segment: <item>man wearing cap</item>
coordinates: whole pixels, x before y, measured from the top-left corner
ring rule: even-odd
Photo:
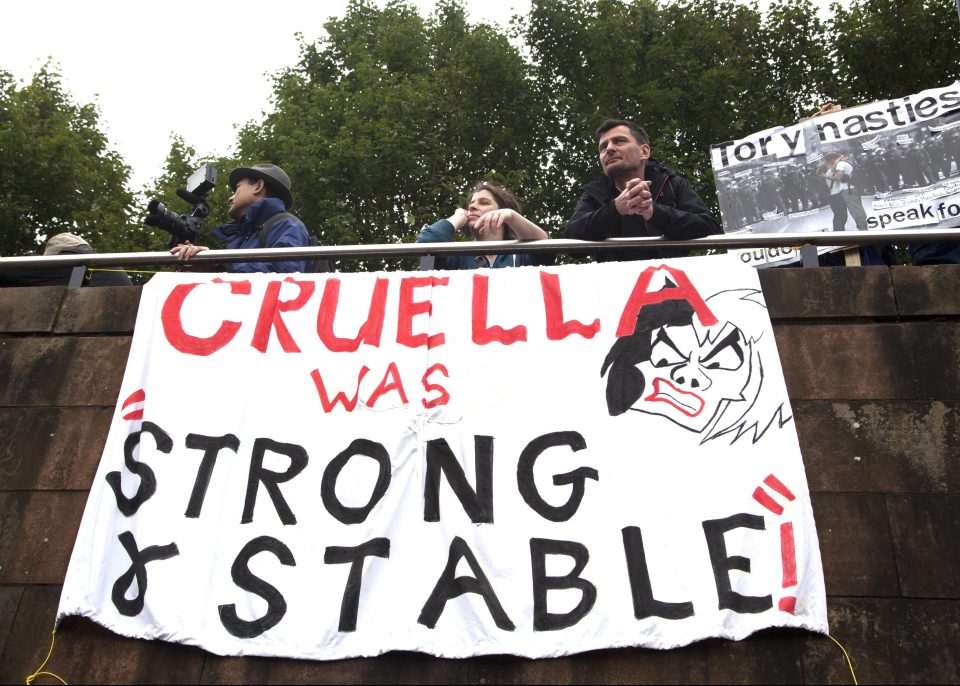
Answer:
[[[234,193],[229,200],[229,215],[234,221],[215,228],[212,232],[215,238],[225,243],[224,249],[250,249],[288,247],[305,247],[309,245],[308,234],[302,222],[288,211],[294,204],[289,176],[279,167],[272,164],[257,164],[252,167],[239,167],[231,171],[228,182]],[[245,262],[229,264],[226,268],[233,272],[305,272],[305,260],[289,260],[269,262]],[[188,242],[173,247],[170,252],[185,261],[208,247],[193,245]],[[261,242],[261,228],[267,228],[265,239]],[[271,221],[272,217],[283,214],[279,218]]]
[[[652,158],[648,135],[642,127],[628,120],[608,119],[596,131],[600,162],[604,176],[587,184],[571,218],[565,229],[565,238],[595,241],[616,237],[664,236],[672,240],[684,240],[722,233],[721,228],[704,202],[686,181],[667,167]],[[621,252],[606,251],[596,256],[597,261],[658,259],[686,255],[688,251],[651,247]]]
[[[20,287],[33,286],[64,286],[69,285],[73,267],[50,267],[4,272],[0,272],[0,286]],[[45,256],[83,254],[92,254],[96,251],[79,235],[66,232],[54,235],[47,241],[43,254]],[[87,269],[82,285],[95,287],[110,286],[131,286],[131,280],[121,267]]]

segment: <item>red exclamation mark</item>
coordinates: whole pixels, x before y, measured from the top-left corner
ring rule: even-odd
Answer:
[[[797,569],[793,527],[791,522],[782,523],[780,528],[781,538],[781,553],[783,572],[782,585],[784,589],[797,585]],[[796,596],[787,596],[779,600],[779,610],[795,615]]]

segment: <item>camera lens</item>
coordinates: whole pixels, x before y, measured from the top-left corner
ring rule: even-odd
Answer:
[[[183,242],[195,242],[197,235],[197,227],[192,226],[188,219],[173,213],[157,200],[152,199],[147,206],[148,216],[143,220],[146,225],[162,229],[171,235],[169,243],[170,247]]]
[[[149,202],[147,209],[148,215],[144,221],[145,224],[162,229],[174,235],[179,236],[185,232],[186,228],[183,219],[169,210],[161,203],[154,199]]]

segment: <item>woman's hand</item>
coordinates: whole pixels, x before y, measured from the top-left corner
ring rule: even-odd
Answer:
[[[461,208],[457,208],[454,212],[447,220],[453,225],[455,231],[460,231],[467,225],[467,213],[465,209]]]
[[[515,221],[517,214],[513,209],[498,209],[487,212],[479,217],[474,224],[474,229],[477,235],[480,240],[503,240],[505,225]]]

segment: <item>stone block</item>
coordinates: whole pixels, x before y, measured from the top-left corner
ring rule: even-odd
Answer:
[[[895,317],[897,313],[892,280],[888,269],[759,269],[758,274],[771,319],[862,317]]]
[[[141,292],[141,287],[121,287],[103,287],[67,289],[55,327],[55,333],[122,333],[133,334]]]
[[[47,286],[43,287],[17,288],[10,287],[0,288],[0,333],[45,333],[53,330],[60,304],[67,288],[59,286]]]
[[[0,656],[2,656],[9,637],[13,622],[15,616],[23,593],[23,587],[17,586],[0,586]]]
[[[839,492],[920,493],[960,493],[960,461],[954,458],[960,451],[960,403],[936,401],[891,401],[881,402],[859,401],[801,401],[792,402],[797,429],[810,489],[814,491]]]
[[[902,591],[902,595],[909,597],[960,599],[960,498],[954,493],[947,495],[918,495],[888,496],[888,505]]]
[[[518,666],[516,674],[520,682],[529,681],[545,684],[554,683],[559,679],[568,684],[591,683],[682,684],[697,683],[708,683],[708,657],[713,646],[711,642],[701,642],[682,648],[666,651],[632,648],[592,651],[555,660],[561,664],[552,665],[553,660],[534,661],[530,667]]]
[[[4,436],[4,442],[0,446],[0,490],[89,490],[101,457],[113,413],[113,408],[41,408],[0,408],[0,435]]]
[[[960,290],[960,265],[929,265],[921,267],[892,267],[891,272],[899,314],[906,317],[919,316],[935,316],[960,315],[960,298],[956,297]]]
[[[87,496],[86,492],[18,492],[0,492],[0,584],[30,585],[35,584],[61,584],[64,578],[79,527]]]
[[[849,655],[858,681],[862,684],[955,684],[960,682],[960,602],[877,598],[830,598],[828,610],[831,635],[841,643]],[[827,637],[811,634],[804,640],[803,657],[805,683],[816,684],[854,683],[840,648]]]
[[[960,324],[952,322],[916,322],[912,323],[825,325],[779,325],[774,331],[787,386],[791,400],[895,400],[936,399],[944,401],[960,399]]]
[[[809,633],[799,630],[771,629],[756,633],[741,641],[728,641],[712,640],[705,643],[709,650],[707,656],[707,683],[716,684],[751,683],[762,684],[796,684],[804,682],[801,659],[801,639]]]
[[[204,682],[210,684],[245,683],[270,684],[340,683],[353,684],[577,684],[594,683],[655,684],[728,683],[722,680],[707,681],[708,654],[713,650],[727,650],[728,642],[705,642],[670,651],[635,649],[601,650],[552,659],[533,660],[507,655],[485,656],[455,660],[408,652],[392,652],[373,658],[318,662],[256,658],[222,658],[209,656],[204,672]]]
[[[811,498],[814,510],[823,565],[827,595],[886,596],[899,596],[900,590],[884,495],[811,493]]]
[[[160,641],[147,641],[125,638],[82,618],[66,617],[58,629],[52,654],[44,670],[58,675],[70,683],[165,684],[200,684],[205,653],[197,648]],[[5,653],[0,660],[0,683],[21,683],[41,665],[50,647],[50,633],[55,619],[60,590],[58,586],[26,588]],[[45,680],[39,683],[55,683]]]
[[[366,684],[374,682],[363,680],[363,664],[371,665],[390,658],[393,653],[373,658],[341,660],[326,662],[257,657],[222,657],[208,654],[204,664],[203,683],[207,685],[249,683],[265,685],[276,684]],[[399,679],[393,683],[403,683]],[[425,656],[419,656],[425,661]]]
[[[742,641],[709,640],[670,651],[625,648],[595,651],[547,660],[531,660],[505,655],[453,660],[406,652],[392,652],[375,658],[346,660],[325,663],[257,658],[208,658],[204,674],[204,683],[256,683],[261,684],[300,683],[426,684],[581,684],[594,683],[627,684],[692,683],[802,683],[801,649],[805,631],[771,630],[758,633]]]
[[[112,406],[116,403],[126,364],[131,338],[126,336],[58,336],[47,338],[22,338],[0,339],[0,407],[23,406]]]

